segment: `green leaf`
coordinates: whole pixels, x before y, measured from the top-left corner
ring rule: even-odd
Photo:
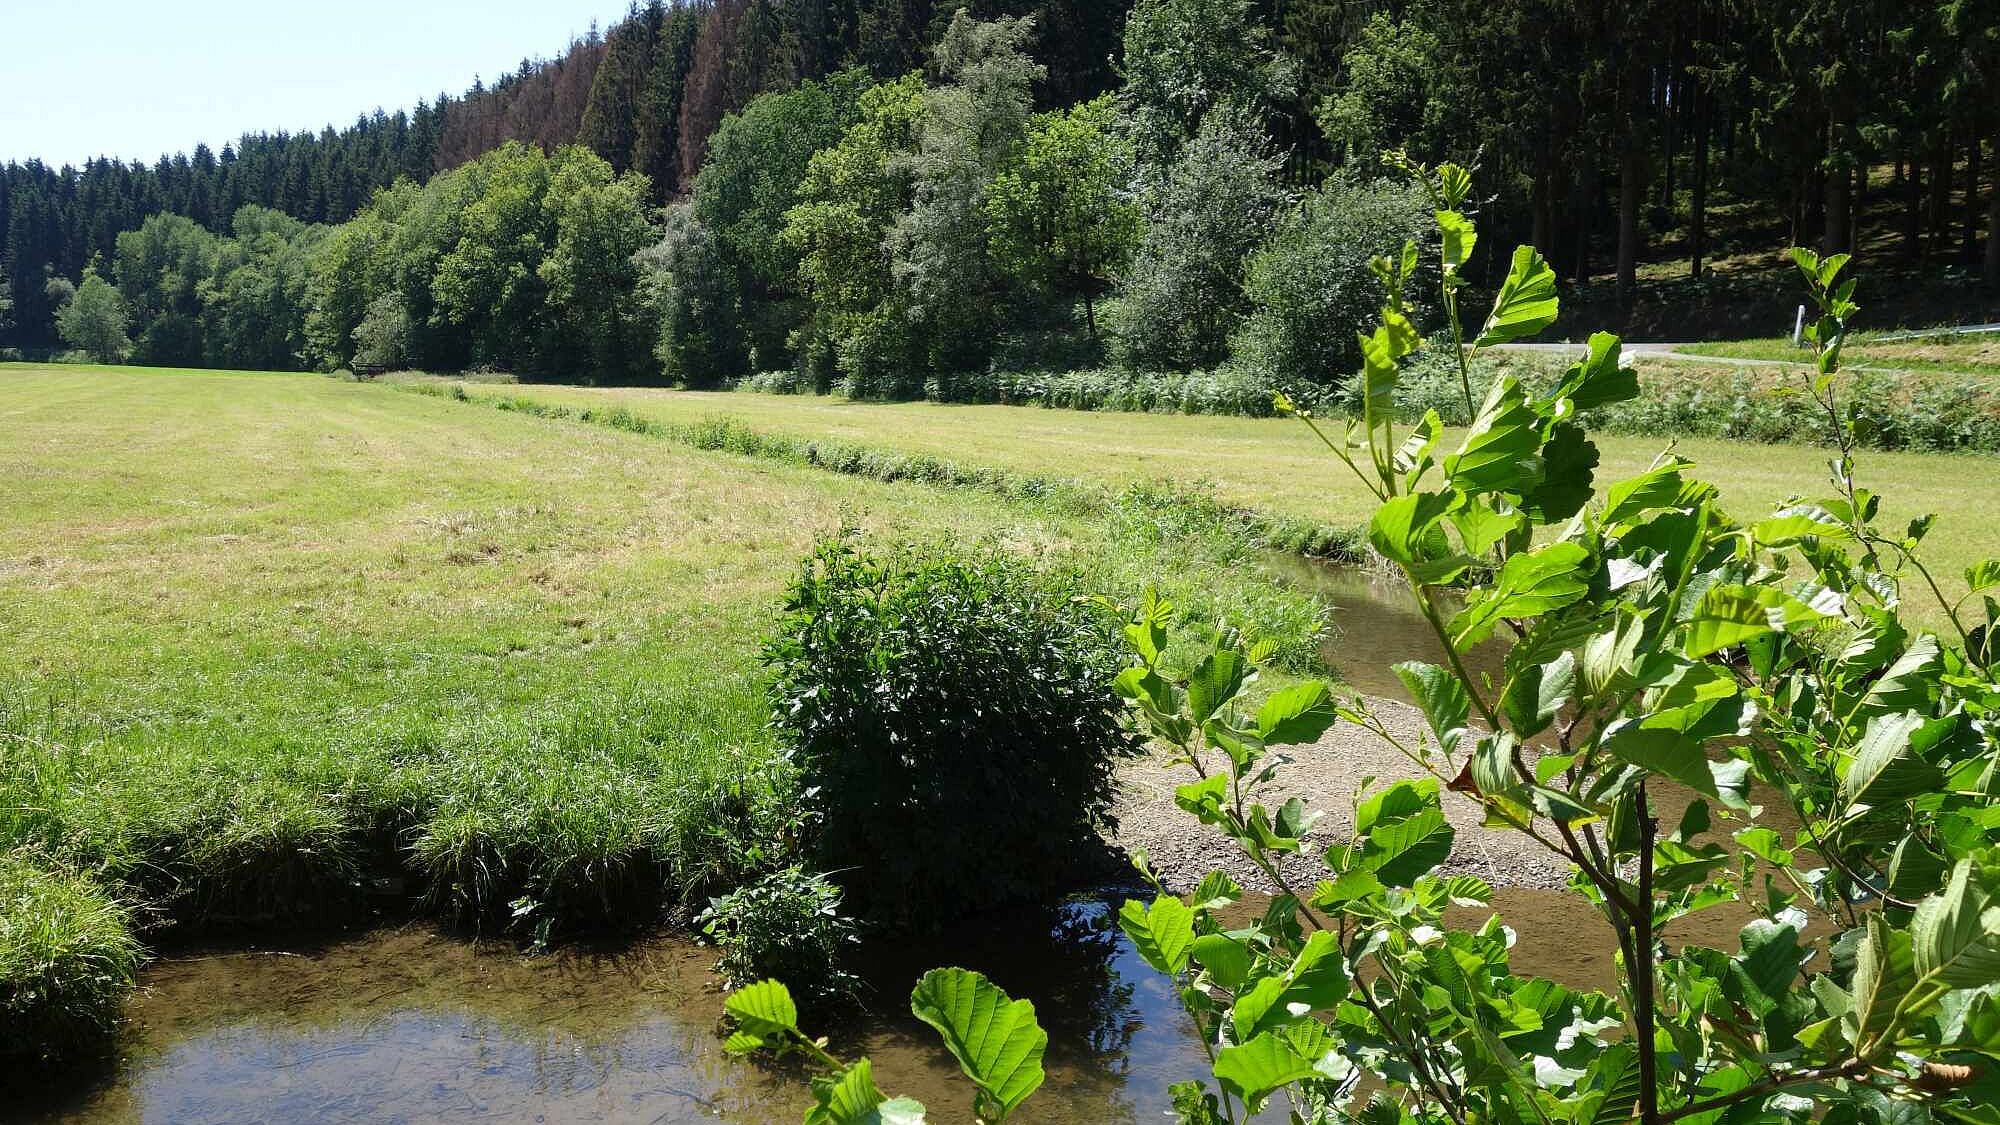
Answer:
[[[1216,1078],[1245,1103],[1252,1113],[1259,1111],[1271,1093],[1290,1083],[1313,1077],[1316,1073],[1313,1061],[1301,1057],[1285,1038],[1272,1032],[1265,1032],[1240,1045],[1226,1046],[1219,1051],[1213,1068]]]
[[[1577,667],[1574,655],[1566,651],[1549,663],[1522,669],[1509,680],[1501,698],[1501,709],[1519,738],[1530,739],[1548,728],[1562,708],[1574,694]]]
[[[1186,684],[1187,705],[1190,717],[1197,723],[1205,722],[1222,707],[1234,699],[1241,690],[1249,665],[1243,654],[1234,648],[1217,648],[1208,654],[1197,667]]]
[[[1193,814],[1205,825],[1223,824],[1230,777],[1225,773],[1217,772],[1204,779],[1177,787],[1175,795],[1175,805]]]
[[[1513,755],[1518,745],[1511,733],[1503,731],[1497,734],[1485,734],[1480,737],[1472,755],[1470,764],[1472,776],[1480,794],[1489,798],[1511,796],[1523,784],[1515,773]]]
[[[1555,271],[1532,246],[1521,246],[1515,251],[1510,270],[1481,333],[1474,341],[1474,347],[1482,348],[1523,339],[1537,334],[1556,320],[1559,310]]]
[[[1368,833],[1360,856],[1362,865],[1373,872],[1386,886],[1409,887],[1419,878],[1432,872],[1448,857],[1456,832],[1433,801],[1431,806],[1403,818],[1375,824]]]
[[[1454,644],[1462,649],[1481,643],[1502,620],[1537,617],[1578,602],[1589,592],[1588,549],[1574,542],[1556,542],[1536,551],[1509,556],[1492,586],[1462,611],[1450,623]]]
[[[1626,1125],[1635,1118],[1635,1108],[1641,1092],[1641,1075],[1636,1048],[1620,1042],[1609,1047],[1591,1063],[1579,1088],[1585,1091],[1579,1099],[1573,1120],[1580,1125]]]
[[[1186,968],[1194,938],[1194,912],[1177,897],[1163,895],[1156,897],[1150,908],[1136,900],[1127,900],[1120,909],[1119,923],[1143,959],[1157,971],[1171,975],[1177,974]]]
[[[1678,781],[1707,796],[1721,797],[1700,742],[1674,726],[1654,726],[1635,719],[1623,719],[1611,725],[1602,737],[1601,746],[1622,760]]]
[[[1496,492],[1522,495],[1533,489],[1543,479],[1543,463],[1540,456],[1542,419],[1529,405],[1518,381],[1506,376],[1495,383],[1456,453],[1445,457],[1442,465],[1452,487],[1468,496]]]
[[[1809,605],[1773,586],[1716,585],[1709,588],[1688,624],[1687,656],[1702,657],[1764,635],[1789,632],[1803,626],[1821,624],[1831,619],[1839,599],[1834,594],[1817,600],[1820,604]]]
[[[1364,420],[1371,429],[1386,422],[1393,421],[1396,415],[1395,391],[1400,378],[1400,370],[1391,336],[1385,328],[1378,328],[1371,334],[1359,334],[1358,338],[1363,358],[1362,383],[1362,412]]]
[[[1287,980],[1281,976],[1267,976],[1257,981],[1237,997],[1230,1014],[1235,1039],[1246,1042],[1261,1030],[1274,1030],[1296,1019],[1284,1006],[1283,999],[1289,986]]]
[[[1365,835],[1374,830],[1377,825],[1403,819],[1426,810],[1439,808],[1439,787],[1435,778],[1398,781],[1363,799],[1356,809],[1356,835]]]
[[[1799,945],[1797,928],[1765,919],[1756,919],[1746,925],[1741,932],[1742,954],[1731,959],[1731,972],[1734,983],[1749,990],[1742,996],[1761,1017],[1775,1009],[1791,991],[1810,952]]]
[[[1781,835],[1775,830],[1761,826],[1751,826],[1738,831],[1733,836],[1734,840],[1747,851],[1770,863],[1782,867],[1790,866],[1795,858],[1792,851],[1783,847]]]
[[[1437,211],[1435,216],[1441,235],[1441,250],[1443,267],[1448,270],[1456,270],[1469,259],[1477,243],[1476,227],[1463,213],[1453,210]]]
[[[1441,493],[1415,493],[1394,498],[1381,505],[1371,520],[1368,532],[1370,543],[1376,550],[1391,561],[1408,565],[1429,561],[1442,553],[1447,545],[1438,524],[1455,503],[1453,495]]]
[[[1910,835],[1898,842],[1889,859],[1887,894],[1907,902],[1918,901],[1933,891],[1947,871],[1946,859],[1930,848],[1920,836]]]
[[[1944,671],[1940,644],[1934,635],[1926,633],[1914,639],[1889,668],[1873,682],[1855,712],[1857,718],[1866,718],[1895,711],[1910,710],[1929,711]]]
[[[1316,742],[1338,719],[1329,684],[1316,680],[1293,685],[1272,693],[1259,708],[1256,717],[1258,731],[1266,745],[1296,745]]]
[[[1176,710],[1172,696],[1172,686],[1148,665],[1135,665],[1120,672],[1113,682],[1113,689],[1121,698],[1150,705],[1156,712],[1170,713]]]
[[[1192,946],[1192,958],[1203,967],[1217,984],[1233,993],[1239,992],[1248,978],[1252,962],[1252,955],[1246,944],[1222,934],[1207,934],[1195,939]]]
[[[926,1125],[926,1109],[922,1103],[908,1097],[898,1097],[889,1099],[878,1106],[874,1120],[883,1125]]]
[[[1973,862],[1968,859],[1958,862],[1943,892],[1919,903],[1910,922],[1915,972],[1952,988],[1978,988],[2000,982],[2000,907],[1993,904],[1986,890],[1973,880]]]
[[[1772,548],[1780,548],[1792,546],[1809,537],[1829,539],[1852,539],[1852,532],[1832,514],[1815,506],[1802,506],[1781,511],[1776,517],[1752,525],[1752,536],[1759,543]]]
[[[763,1039],[789,1033],[797,1034],[797,1008],[786,986],[774,979],[754,983],[732,993],[725,999],[725,1010],[736,1022],[741,1032]]]
[[[1684,483],[1681,470],[1690,466],[1689,462],[1675,458],[1642,474],[1613,484],[1607,488],[1604,521],[1607,525],[1620,523],[1650,510],[1677,507]]]
[[[1920,715],[1905,713],[1877,717],[1870,722],[1842,781],[1842,797],[1850,804],[1877,805],[1909,798],[1937,787],[1943,782],[1940,770],[1919,755],[1918,749],[1924,742],[1919,737],[1933,726]],[[1953,720],[1942,720],[1949,726]]]
[[[1854,1006],[1846,1018],[1850,1029],[1849,1040],[1859,1044],[1888,1030],[1896,1007],[1916,984],[1912,943],[1908,932],[1894,929],[1883,914],[1875,912],[1867,915],[1865,921],[1866,930],[1857,950],[1852,990]]]
[[[1037,1022],[1032,1002],[1013,999],[982,975],[964,969],[948,968],[929,971],[918,983],[911,996],[911,1013],[937,1030],[965,1073],[999,1108],[1004,1117],[1044,1083],[1042,1061],[1049,1037]]]
[[[1583,509],[1594,493],[1594,474],[1600,462],[1599,451],[1581,426],[1565,422],[1556,426],[1541,451],[1543,462],[1540,483],[1523,496],[1522,509],[1544,524],[1561,523]]]
[[[1584,411],[1637,397],[1639,390],[1636,370],[1622,366],[1620,337],[1599,331],[1590,337],[1586,358],[1570,369],[1555,393],[1555,397],[1569,399],[1577,411]]]
[[[1314,931],[1285,974],[1290,985],[1283,1000],[1288,1005],[1301,1005],[1310,1010],[1321,1011],[1334,1009],[1348,995],[1350,976],[1336,936],[1326,931]]]
[[[836,1076],[815,1079],[812,1084],[817,1104],[804,1115],[805,1125],[923,1125],[925,1110],[921,1104],[906,1098],[888,1099],[877,1086],[872,1077],[872,1063],[863,1057]]]
[[[1485,555],[1496,545],[1524,528],[1526,517],[1522,512],[1510,509],[1505,511],[1486,498],[1469,498],[1465,504],[1449,515],[1450,524],[1458,530],[1465,551],[1473,555]]]
[[[1157,590],[1148,588],[1144,594],[1138,611],[1133,621],[1124,629],[1131,647],[1150,665],[1156,665],[1167,642],[1167,627],[1171,619],[1173,605],[1160,596]]]
[[[1337,879],[1320,881],[1311,897],[1312,906],[1332,909],[1353,901],[1381,893],[1386,889],[1380,879],[1371,871],[1364,868],[1355,868],[1341,873]]]
[[[1424,715],[1441,745],[1449,752],[1468,719],[1470,704],[1466,687],[1459,679],[1441,667],[1427,663],[1411,661],[1394,665],[1392,669],[1405,686]]]
[[[1220,909],[1240,900],[1243,888],[1225,872],[1217,870],[1204,875],[1197,885],[1192,895],[1191,908],[1197,910],[1211,910]]]
[[[1989,589],[2000,588],[2000,559],[1986,559],[1968,568],[1965,575],[1970,593],[1978,593]]]

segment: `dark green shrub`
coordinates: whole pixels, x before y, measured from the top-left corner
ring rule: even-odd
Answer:
[[[130,930],[126,910],[88,880],[47,871],[19,853],[0,855],[0,1057],[73,1054],[89,1048],[113,1031],[143,953]]]
[[[774,675],[774,713],[797,758],[806,803],[820,821],[812,852],[819,865],[837,876],[868,915],[907,925],[1060,888],[1112,804],[1115,762],[1136,750],[1107,684],[1121,665],[1112,622],[1085,600],[1075,575],[1046,572],[996,554],[957,555],[937,546],[866,555],[845,535],[821,542],[792,586],[780,633],[766,650]]]
[[[715,970],[731,985],[741,986],[766,978],[785,982],[801,1003],[811,1006],[835,1006],[854,997],[860,982],[840,965],[845,952],[858,943],[856,921],[842,913],[842,889],[824,876],[795,866],[771,873],[714,900],[697,919],[705,936],[723,951]]]

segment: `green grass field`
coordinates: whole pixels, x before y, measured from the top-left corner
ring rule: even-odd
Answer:
[[[863,403],[828,397],[520,385],[504,392],[576,408],[622,406],[639,416],[685,427],[719,415],[733,416],[756,430],[805,437],[828,437],[881,448],[926,453],[963,464],[996,466],[1022,473],[1066,476],[1115,485],[1158,479],[1209,490],[1221,501],[1333,526],[1360,526],[1372,512],[1371,497],[1300,421],[1283,419],[1078,412],[997,406]],[[1864,452],[1859,458],[1863,484],[1886,497],[1883,518],[1890,527],[1928,511],[1940,516],[1929,541],[1930,555],[1954,597],[1965,588],[1959,577],[1969,564],[2000,553],[1993,527],[2000,516],[2000,460],[1989,456]],[[1601,453],[1600,484],[1640,472],[1667,448],[1697,463],[1696,474],[1719,485],[1727,510],[1740,517],[1766,514],[1792,497],[1827,495],[1827,451],[1800,445],[1754,445],[1714,440],[1596,434]]]
[[[413,909],[491,929],[638,925],[741,876],[746,848],[785,829],[789,791],[768,732],[759,647],[780,613],[783,589],[815,537],[851,524],[875,539],[948,540],[1062,557],[1118,593],[1165,574],[1201,613],[1250,614],[1310,653],[1324,613],[1305,593],[1281,590],[1237,549],[1146,534],[1066,509],[917,484],[891,485],[682,446],[616,430],[467,407],[440,399],[312,376],[20,367],[0,368],[0,657],[0,854],[99,882],[133,905],[140,926],[171,920],[224,929]]]

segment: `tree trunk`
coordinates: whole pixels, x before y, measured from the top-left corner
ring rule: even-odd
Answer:
[[[1553,174],[1548,157],[1544,155],[1538,158],[1535,173],[1531,182],[1531,242],[1544,257],[1553,260],[1555,253],[1552,243],[1553,223],[1551,194]]]
[[[1950,235],[1950,197],[1954,180],[1953,147],[1949,133],[1939,139],[1934,155],[1928,218],[1931,234],[1931,249],[1934,254],[1948,250]]]
[[[1912,260],[1920,259],[1922,254],[1922,221],[1923,191],[1922,164],[1912,152],[1902,161],[1904,168],[1902,183],[1905,202],[1902,237],[1905,256]]]
[[[1621,144],[1617,261],[1617,292],[1621,304],[1629,306],[1636,294],[1636,265],[1640,247],[1641,211],[1645,193],[1645,158],[1640,125],[1634,104],[1636,96],[1628,94],[1624,117]]]
[[[1587,154],[1576,183],[1570,209],[1573,215],[1571,226],[1575,236],[1573,278],[1581,283],[1591,277],[1591,242],[1597,216],[1597,205],[1600,188],[1600,176],[1597,165],[1597,154]]]
[[[1984,278],[1990,286],[2000,287],[2000,176],[1996,176],[1996,184],[1988,199],[1988,220]],[[1995,159],[2000,162],[2000,124],[1996,124],[1994,134]]]
[[[1854,177],[1846,162],[1843,131],[1837,124],[1830,132],[1833,150],[1831,155],[1836,163],[1824,177],[1825,224],[1821,251],[1828,255],[1848,251],[1851,247],[1852,186]]]
[[[1968,166],[1963,216],[1962,259],[1968,265],[1978,260],[1978,226],[1980,215],[1980,184],[1982,172],[1982,155],[1983,143],[1975,134],[1968,148]]]
[[[1663,161],[1663,175],[1659,197],[1660,208],[1671,216],[1675,204],[1676,168],[1684,116],[1681,100],[1685,96],[1687,84],[1679,68],[1675,68],[1664,73],[1660,83],[1661,97],[1657,108],[1664,114]]]
[[[1826,222],[1827,172],[1822,168],[1815,167],[1807,176],[1801,198],[1801,208],[1795,245],[1809,245],[1816,233],[1824,232]]]
[[[1706,233],[1706,209],[1709,171],[1710,123],[1710,95],[1704,90],[1697,90],[1693,95],[1693,147],[1691,177],[1691,205],[1689,219],[1690,276],[1698,280],[1702,275]]]

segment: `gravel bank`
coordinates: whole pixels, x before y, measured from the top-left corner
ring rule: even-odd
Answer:
[[[1224,837],[1205,827],[1174,804],[1174,789],[1195,779],[1188,766],[1169,766],[1162,757],[1134,761],[1121,771],[1121,797],[1115,812],[1120,826],[1109,842],[1131,853],[1144,849],[1154,868],[1171,889],[1188,890],[1208,871],[1221,866],[1247,888],[1276,890]],[[1308,837],[1310,854],[1288,857],[1282,868],[1288,880],[1307,888],[1319,879],[1318,852],[1352,836],[1352,799],[1363,780],[1375,778],[1374,787],[1421,774],[1399,752],[1366,730],[1341,722],[1313,746],[1286,748],[1291,763],[1281,766],[1266,806],[1274,808],[1295,795],[1325,814]],[[1481,808],[1467,796],[1446,792],[1442,807],[1457,833],[1447,872],[1474,874],[1498,886],[1552,889],[1567,885],[1568,866],[1520,833],[1484,827]],[[1379,698],[1369,700],[1390,731],[1413,746],[1423,722],[1420,712],[1404,704]]]

